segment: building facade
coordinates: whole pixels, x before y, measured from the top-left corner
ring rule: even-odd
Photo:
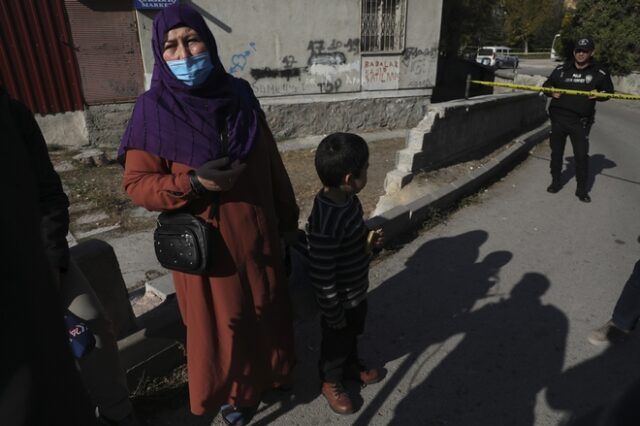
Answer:
[[[59,131],[61,127],[47,115],[79,111],[84,118],[88,142],[95,144],[116,144],[124,128],[136,96],[149,87],[153,66],[151,42],[152,20],[160,8],[178,1],[190,4],[201,13],[215,36],[221,61],[230,74],[248,81],[261,102],[276,137],[287,138],[341,131],[358,131],[412,127],[424,116],[436,79],[442,0],[109,0],[8,0],[3,9],[4,22],[12,22],[16,16],[37,20],[46,4],[56,14],[52,21],[65,28],[65,32],[55,31],[57,44],[65,54],[64,63],[67,70],[58,69],[60,76],[70,76],[70,70],[75,73],[70,85],[75,88],[75,102],[62,103],[55,109],[38,106],[35,95],[25,101],[42,116],[41,123]],[[4,81],[23,81],[39,88],[30,74],[29,68],[3,67]],[[28,46],[10,46],[15,52],[49,52],[50,48],[37,43],[36,39]],[[32,72],[39,71],[39,78],[55,88],[60,78],[40,67],[32,66]],[[50,27],[48,22],[25,23],[21,28]],[[54,105],[56,96],[65,96],[51,91],[49,103]],[[19,99],[28,87],[13,92]]]

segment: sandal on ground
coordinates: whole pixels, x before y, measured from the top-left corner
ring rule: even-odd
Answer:
[[[224,404],[220,409],[220,415],[223,421],[229,426],[244,426],[248,424],[251,420],[257,411],[257,407],[235,407],[228,404]]]

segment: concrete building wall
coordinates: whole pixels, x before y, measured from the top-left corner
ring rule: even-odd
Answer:
[[[404,51],[393,54],[373,55],[360,52],[361,22],[361,0],[295,0],[267,0],[258,2],[250,0],[197,0],[190,3],[201,12],[216,38],[220,59],[229,73],[249,81],[258,97],[297,95],[349,93],[380,90],[431,89],[435,83],[442,0],[407,1]],[[138,12],[139,29],[146,77],[148,83],[154,65],[151,50],[151,30],[152,12]]]

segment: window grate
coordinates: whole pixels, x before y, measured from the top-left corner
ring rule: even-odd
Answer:
[[[361,52],[401,52],[404,48],[406,12],[406,0],[362,0],[361,43]]]

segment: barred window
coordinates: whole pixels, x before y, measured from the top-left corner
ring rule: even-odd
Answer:
[[[361,52],[399,52],[404,49],[405,35],[406,9],[406,0],[362,0],[361,45]]]

